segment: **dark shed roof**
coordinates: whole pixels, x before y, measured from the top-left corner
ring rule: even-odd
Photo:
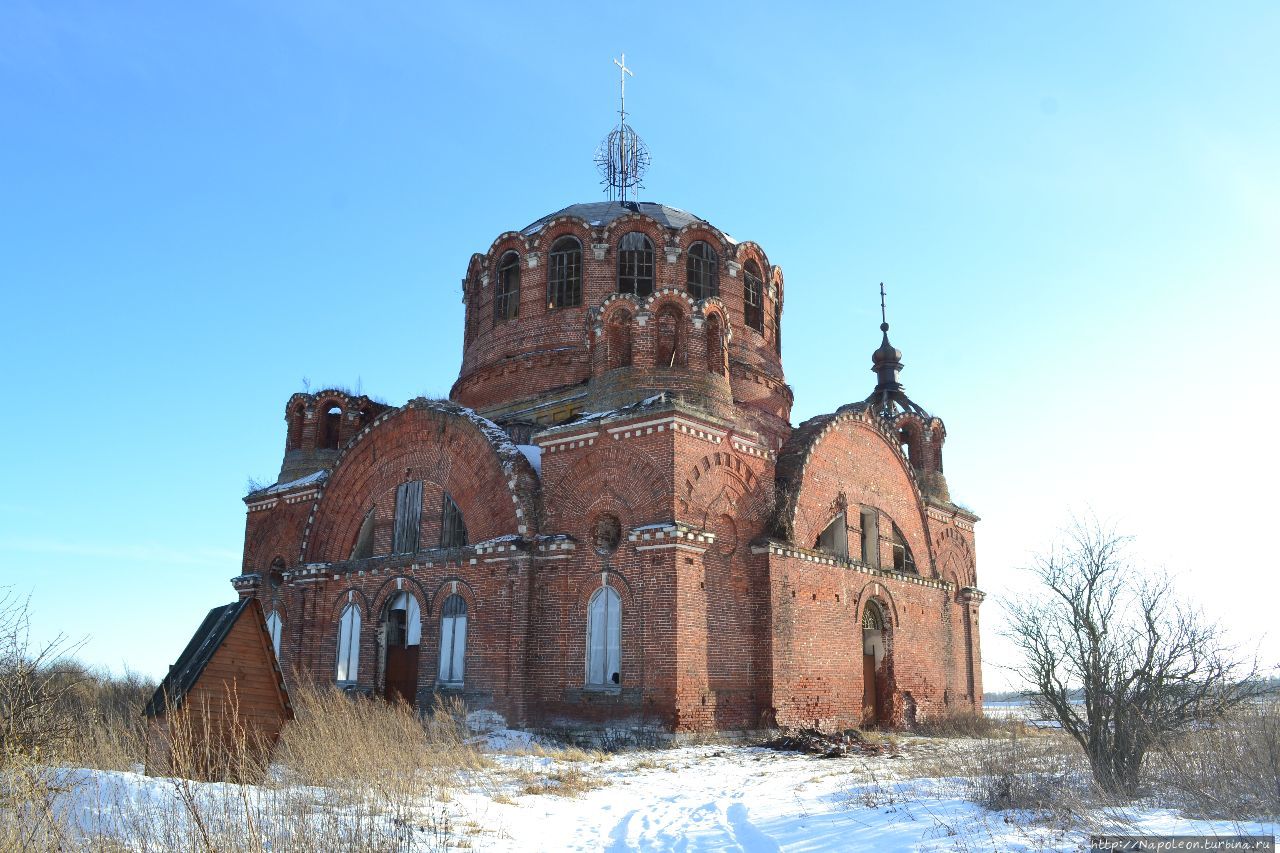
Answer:
[[[201,674],[236,622],[245,609],[257,601],[252,598],[244,598],[235,602],[211,609],[144,709],[144,713],[148,718],[165,714],[170,706],[176,708],[180,706],[184,697],[195,685]]]

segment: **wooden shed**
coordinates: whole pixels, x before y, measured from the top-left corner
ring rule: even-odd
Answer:
[[[151,774],[175,774],[198,778],[221,779],[253,775],[264,766],[285,722],[294,715],[259,602],[251,597],[211,609],[143,711],[148,719],[147,770]]]

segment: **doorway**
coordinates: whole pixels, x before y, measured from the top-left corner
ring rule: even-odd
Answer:
[[[402,701],[412,706],[416,702],[421,628],[420,609],[415,598],[404,590],[396,593],[388,604],[384,618],[385,654],[384,685],[383,696],[390,701]]]
[[[870,600],[866,605],[862,619],[863,677],[862,725],[871,725],[887,722],[886,698],[889,686],[887,682],[889,672],[884,611],[876,601]]]

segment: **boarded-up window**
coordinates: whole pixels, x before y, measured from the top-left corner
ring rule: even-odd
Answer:
[[[340,683],[357,681],[358,677],[359,647],[361,623],[361,615],[358,606],[352,601],[343,611],[339,622],[336,679]]]
[[[419,546],[419,535],[422,501],[422,481],[410,481],[401,484],[397,490],[395,518],[392,553],[415,553]]]
[[[372,507],[364,517],[351,553],[351,559],[364,559],[372,556],[374,539],[374,511]]]
[[[725,367],[724,335],[720,317],[716,314],[711,314],[707,319],[706,327],[707,343],[707,369],[711,372],[718,375],[724,375]]]
[[[587,670],[587,684],[594,686],[620,686],[621,613],[620,597],[614,589],[606,586],[597,591],[591,598],[588,609]]]
[[[685,363],[683,340],[683,317],[680,311],[672,306],[665,306],[658,313],[656,322],[657,336],[656,366],[665,368],[670,367],[682,367]]]
[[[875,509],[863,508],[860,515],[861,525],[861,561],[877,569],[880,564],[878,522],[878,514]]]
[[[562,237],[553,244],[549,254],[548,273],[548,307],[553,308],[577,306],[581,303],[581,284],[582,254],[581,245],[578,240],[572,237]]]
[[[464,679],[464,664],[467,629],[467,607],[463,597],[453,593],[446,600],[443,606],[441,620],[441,637],[438,681],[447,684],[462,684]]]
[[[690,296],[696,300],[718,295],[718,282],[717,257],[710,245],[702,241],[697,241],[688,248],[686,264],[687,289]]]
[[[815,544],[815,548],[843,558],[848,558],[848,542],[845,513],[841,512],[830,523],[819,536]]]
[[[266,627],[271,638],[274,652],[278,663],[281,649],[282,621],[278,611],[274,610],[270,614],[266,619]]]
[[[763,299],[763,279],[758,265],[753,261],[747,261],[743,268],[744,278],[744,323],[759,332],[763,333],[764,308]]]
[[[654,246],[647,236],[639,232],[630,232],[622,237],[618,245],[618,293],[631,293],[641,297],[652,295],[654,282]]]
[[[443,497],[440,548],[456,548],[465,546],[468,541],[464,519],[461,511],[449,494],[445,493]]]
[[[916,572],[917,568],[909,545],[895,522],[892,526],[894,570],[905,572]]]
[[[517,317],[520,298],[520,259],[516,252],[508,252],[500,258],[494,300],[494,325]]]
[[[611,316],[607,328],[607,359],[608,369],[613,369],[631,366],[632,358],[631,325],[632,315],[625,311],[618,311]]]

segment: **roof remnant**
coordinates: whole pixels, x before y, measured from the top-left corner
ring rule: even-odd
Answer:
[[[244,598],[235,602],[211,609],[144,709],[144,713],[148,718],[159,716],[179,707],[187,693],[191,690],[243,611],[256,599]]]

